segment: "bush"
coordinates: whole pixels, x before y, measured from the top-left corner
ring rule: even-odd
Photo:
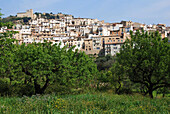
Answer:
[[[61,95],[67,94],[71,93],[71,90],[67,87],[65,85],[61,85],[57,83],[56,83],[49,85],[49,88],[48,86],[45,92],[45,94],[49,94],[54,93]]]
[[[9,95],[10,91],[10,88],[8,83],[7,82],[7,81],[0,79],[0,96],[5,96]]]
[[[21,96],[25,95],[26,96],[32,96],[34,93],[33,85],[29,84],[24,85],[20,84],[19,87],[18,95]]]
[[[132,94],[132,92],[131,88],[121,88],[118,92],[118,94]]]

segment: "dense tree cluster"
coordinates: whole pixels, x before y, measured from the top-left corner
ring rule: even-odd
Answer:
[[[23,24],[28,24],[28,23],[31,18],[29,17],[22,17],[24,18],[13,16],[9,16],[11,17],[4,18],[1,20],[0,21],[2,23],[12,22],[13,23],[18,23],[19,22]]]
[[[43,14],[38,12],[35,12],[36,16],[40,18],[41,15],[41,18],[50,19],[59,19],[60,18],[58,14],[57,16],[55,15],[51,12],[52,13],[47,13]]]
[[[0,61],[0,69],[1,79],[9,79],[9,83],[14,85],[18,83],[22,84],[23,85],[29,85],[33,86],[34,90],[33,90],[35,94],[42,94],[50,84],[52,84],[56,83],[60,85],[64,85],[66,87],[71,89],[72,88],[88,87],[92,82],[93,78],[94,78],[97,71],[97,69],[96,65],[85,53],[76,51],[74,52],[73,53],[72,48],[68,49],[65,47],[61,49],[59,45],[53,45],[50,43],[44,42],[46,43],[40,43],[36,44],[36,43],[25,45],[26,44],[18,45],[17,44],[16,40],[14,45],[14,40],[12,39],[8,39],[8,38],[5,40],[1,40]]]

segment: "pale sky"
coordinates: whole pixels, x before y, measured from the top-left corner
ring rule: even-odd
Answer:
[[[105,22],[119,22],[123,20],[128,21],[130,20],[134,22],[138,22],[148,24],[153,24],[164,23],[168,25],[166,26],[170,26],[170,0],[0,0],[0,3],[1,13],[6,14],[2,17],[6,17],[10,15],[15,15],[19,12],[26,12],[27,9],[33,9],[34,12],[39,12],[43,13],[44,12],[48,13],[52,12],[56,14],[60,12],[67,14],[71,14],[75,17],[80,17],[91,18],[95,19],[96,18],[100,20],[105,20]]]

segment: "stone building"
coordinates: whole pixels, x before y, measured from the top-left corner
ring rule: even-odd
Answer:
[[[26,12],[17,13],[17,17],[22,17],[20,18],[27,17],[31,17],[33,19],[34,18],[33,9],[29,9],[31,10],[27,10]]]

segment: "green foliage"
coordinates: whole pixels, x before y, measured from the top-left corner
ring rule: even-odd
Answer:
[[[112,66],[115,61],[115,57],[114,57],[110,55],[105,55],[107,56],[101,57],[96,58],[95,62],[97,65],[97,67],[99,71],[105,70],[109,70]]]
[[[114,88],[115,92],[115,93],[119,94],[124,92],[123,91],[121,92],[120,93],[120,89],[123,88],[123,83],[126,79],[127,81],[127,78],[124,72],[125,69],[119,64],[116,62],[115,62],[110,70],[111,72],[111,76],[112,74],[111,79],[110,81]]]
[[[4,18],[1,20],[0,21],[2,23],[10,23],[8,22],[13,23],[18,23],[19,22],[23,24],[28,24],[28,23],[31,18],[29,17],[24,17],[22,18],[14,16],[10,16],[6,18]],[[2,26],[1,24],[0,27]],[[4,26],[4,25],[3,24],[3,26]]]
[[[128,94],[132,93],[132,89],[131,82],[125,74],[126,73],[122,73],[126,70],[122,67],[120,67],[122,66],[117,63],[119,62],[114,62],[113,64],[112,62],[112,66],[109,70],[105,71],[101,71],[99,76],[98,77],[98,82],[99,80],[98,88],[99,90],[103,90],[103,88],[106,92],[108,90],[112,90],[115,92],[113,93],[120,94]]]
[[[53,45],[50,43],[44,42],[46,43],[40,43],[36,44],[36,43],[25,45],[26,44],[18,45],[12,43],[14,42],[10,40],[12,39],[5,38],[7,39],[1,40],[2,47],[4,47],[0,54],[3,55],[0,57],[1,61],[0,69],[1,77],[9,78],[11,84],[11,82],[16,83],[16,81],[24,85],[24,87],[28,89],[27,90],[31,87],[26,85],[33,85],[34,91],[30,90],[36,94],[40,94],[44,93],[46,89],[50,84],[53,85],[57,84],[59,88],[62,87],[67,88],[67,90],[74,88],[89,88],[91,83],[93,83],[97,70],[96,64],[94,63],[92,59],[87,56],[84,52],[78,52],[78,50],[77,49],[74,53],[73,50],[72,52],[73,48],[68,49],[67,51],[67,47],[65,47],[61,49],[59,45]],[[24,95],[24,92],[22,92],[22,93],[18,95]],[[54,90],[50,92],[54,92],[58,90]],[[18,88],[22,89],[19,85]],[[32,93],[28,93],[29,96]],[[12,42],[9,43],[8,40]]]
[[[110,89],[114,90],[114,93],[119,94],[124,94],[128,93],[127,94],[131,93],[132,90],[131,89],[132,85],[131,87],[131,82],[128,78],[124,72],[125,72],[124,66],[123,68],[116,60],[117,60],[117,57],[111,56],[112,55],[107,55],[104,57],[98,57],[95,62],[97,65],[98,69],[100,72],[97,79],[98,79],[98,89],[101,91],[105,90],[103,91],[112,90]]]
[[[13,25],[13,23],[11,21],[3,22],[3,19],[1,19],[2,14],[3,15],[0,11],[0,27],[4,27],[5,26],[9,29],[11,29]],[[0,36],[1,38],[1,34]],[[1,10],[1,9],[0,8],[0,10]]]
[[[134,36],[132,32],[131,33],[131,40],[126,40],[126,41],[117,57],[118,62],[124,70],[124,72],[122,69],[122,74],[126,74],[132,82],[141,84],[145,89],[145,94],[149,93],[150,97],[153,98],[153,91],[158,89],[159,88],[163,87],[167,87],[169,86],[170,78],[170,71],[169,67],[170,59],[170,46],[167,41],[167,39],[163,40],[162,40],[160,35],[158,32],[152,33],[142,32],[141,34],[138,30],[135,34]]]
[[[0,11],[0,20],[2,15],[3,15]],[[1,7],[0,10],[1,12]]]
[[[110,81],[112,77],[112,73],[109,71],[101,71],[98,73],[97,82],[98,82],[97,85],[97,90],[102,91],[107,91],[111,89],[112,89],[112,84],[111,86]]]
[[[164,114],[162,113],[168,114],[170,110],[168,106],[170,105],[169,98],[163,98],[151,99],[139,95],[131,96],[103,94],[99,94],[95,93],[97,94],[74,95],[60,96],[53,95],[49,95],[39,96],[40,95],[30,97],[14,98],[16,97],[10,98],[0,98],[0,105],[1,105],[0,109],[0,113],[4,114],[7,113],[74,113],[76,114],[85,113],[110,114],[115,113],[130,114],[153,113],[157,113]]]
[[[10,90],[8,83],[4,80],[0,79],[0,96],[7,96],[9,93],[9,88]]]
[[[9,78],[10,80],[10,84],[13,79],[11,78],[16,76],[13,75],[17,70],[14,71],[14,70],[16,67],[15,59],[16,60],[14,53],[16,50],[17,45],[13,45],[15,44],[13,43],[17,41],[14,39],[12,39],[13,34],[17,33],[18,32],[10,31],[7,30],[6,32],[2,33],[0,33],[0,78]],[[6,23],[2,23],[0,22],[1,27],[4,26],[5,26],[9,29],[14,25],[10,22]]]
[[[50,19],[59,19],[59,18],[58,14],[56,17],[51,11],[51,13],[47,13],[43,14],[38,12],[35,12],[35,13],[38,18],[40,14],[41,16],[41,18]]]
[[[60,45],[51,45],[51,43],[40,43],[38,44],[30,44],[26,46],[25,45],[21,45],[21,47],[18,51],[17,55],[18,57],[20,62],[19,68],[20,66],[21,70],[20,71],[27,84],[27,82],[31,83],[30,82],[34,83],[35,89],[35,93],[40,93],[38,94],[44,93],[45,90],[49,84],[56,83],[60,85],[62,85],[68,88],[74,88],[85,87],[90,84],[93,79],[96,72],[97,72],[97,68],[93,62],[85,53],[76,51],[76,52],[71,51],[74,48],[70,48],[68,51],[66,47],[62,49],[60,49]],[[21,56],[23,58],[19,58]]]
[[[24,23],[28,23],[31,18],[29,17],[23,17],[22,19]]]

